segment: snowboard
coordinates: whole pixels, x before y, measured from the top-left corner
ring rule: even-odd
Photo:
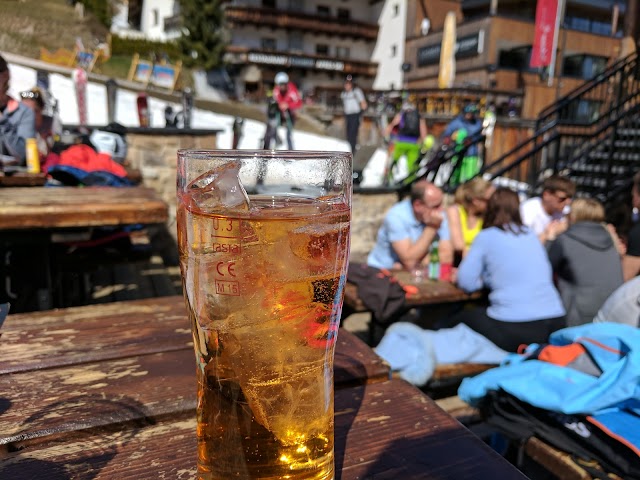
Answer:
[[[182,93],[182,100],[183,128],[187,129],[191,128],[191,124],[193,104],[193,96],[192,92],[190,88],[185,88]]]
[[[88,122],[87,101],[87,83],[88,79],[86,71],[81,68],[75,68],[72,73],[72,78],[75,90],[78,109],[79,125],[86,126]]]
[[[140,127],[147,128],[150,126],[150,114],[148,104],[148,95],[144,92],[140,92],[137,96],[137,109]]]
[[[115,79],[110,79],[106,82],[107,102],[107,108],[108,124],[116,123],[116,117],[117,95],[118,85]]]

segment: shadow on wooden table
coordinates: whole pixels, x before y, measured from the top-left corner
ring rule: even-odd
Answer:
[[[54,444],[39,451],[43,458],[37,458],[38,454],[31,453],[23,456],[19,454],[4,459],[0,464],[0,478],[15,479],[41,478],[42,472],[47,472],[47,480],[69,480],[73,478],[91,479],[96,477],[105,466],[115,457],[119,450],[136,436],[140,430],[156,422],[146,414],[144,405],[129,397],[108,399],[101,395],[82,395],[47,405],[47,408],[24,419],[23,426],[29,425],[29,434],[19,433],[4,439],[9,444],[8,453],[18,452],[27,445],[41,441],[39,437],[56,435],[56,428],[51,428],[51,417],[56,415],[56,410],[66,411],[72,405],[78,407],[74,421],[77,429],[75,446],[86,452],[92,450],[91,439],[95,438],[99,428],[99,438],[111,436],[117,437],[118,442],[112,442],[110,447],[101,447],[97,455],[58,462],[46,460],[48,450],[56,450]],[[115,422],[105,427],[94,425],[91,419],[99,411]],[[33,425],[48,417],[47,429],[41,430],[34,429]],[[9,402],[4,410],[11,408],[10,402],[0,398],[0,412],[2,412],[3,401]],[[60,432],[68,432],[68,426],[60,425]],[[68,418],[60,414],[61,421],[66,423]],[[70,456],[77,452],[69,451]]]
[[[340,429],[349,432],[360,408],[365,394],[366,385],[361,385],[358,387],[352,388],[350,393],[352,393],[351,397],[351,402],[348,409],[340,409],[338,405],[335,410],[336,417],[341,416],[340,420],[345,422],[345,426]],[[335,480],[347,480],[342,475],[345,463],[345,455],[347,447],[348,434],[344,436],[336,435],[334,448],[335,454]],[[336,423],[339,421],[336,418]]]

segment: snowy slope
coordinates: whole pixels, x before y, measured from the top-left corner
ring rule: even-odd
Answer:
[[[78,114],[73,85],[70,77],[52,73],[50,77],[50,89],[53,96],[58,100],[61,119],[64,124],[78,124]],[[231,149],[233,117],[194,108],[192,122],[192,128],[219,129],[224,130],[218,136],[218,147],[222,149]],[[349,151],[349,144],[343,140],[294,130],[293,142],[296,150]],[[104,85],[89,82],[87,91],[88,119],[89,125],[107,125],[106,89]],[[136,104],[136,92],[120,88],[118,92],[116,120],[123,125],[133,127],[139,126]],[[36,70],[10,63],[11,79],[10,94],[15,98],[19,98],[19,92],[36,86]],[[239,145],[240,149],[257,149],[261,148],[265,130],[265,123],[247,119],[244,123],[243,135]],[[164,110],[168,102],[150,96],[151,127],[164,127]],[[181,105],[170,103],[175,110],[181,110]]]

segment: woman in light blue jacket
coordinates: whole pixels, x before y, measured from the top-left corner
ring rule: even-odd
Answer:
[[[489,290],[489,307],[483,308],[465,309],[453,321],[464,323],[477,332],[483,335],[504,350],[514,352],[522,344],[547,342],[550,333],[565,326],[565,310],[558,292],[553,283],[551,266],[544,247],[533,232],[523,225],[519,211],[519,200],[516,193],[506,188],[498,188],[489,200],[483,223],[483,229],[476,237],[469,252],[460,265],[457,275],[458,286],[468,292],[484,289]]]

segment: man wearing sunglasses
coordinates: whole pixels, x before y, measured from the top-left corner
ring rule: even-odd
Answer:
[[[18,101],[10,97],[8,93],[9,89],[10,75],[7,63],[4,58],[0,55],[0,155],[12,157],[18,161],[20,165],[25,165],[26,159],[26,138],[36,138],[35,125],[35,116],[32,110]]]
[[[558,175],[553,175],[544,180],[542,187],[542,193],[540,197],[533,197],[523,202],[520,207],[520,211],[523,223],[537,234],[542,242],[554,240],[556,236],[567,228],[566,215],[569,210],[569,206],[576,190],[575,184],[568,178]]]

